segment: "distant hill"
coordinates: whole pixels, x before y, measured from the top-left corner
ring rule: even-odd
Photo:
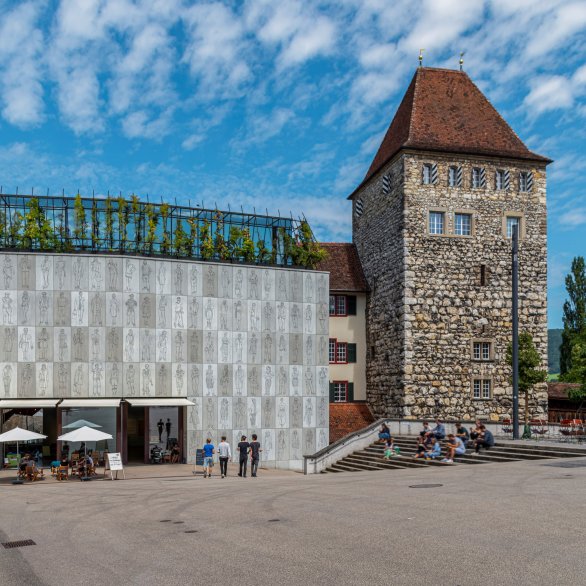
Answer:
[[[548,372],[551,374],[559,373],[560,369],[560,347],[562,340],[562,329],[548,329]]]

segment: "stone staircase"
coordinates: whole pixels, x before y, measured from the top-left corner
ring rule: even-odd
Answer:
[[[327,467],[323,472],[330,472],[334,473],[360,471],[372,471],[389,469],[412,468],[418,468],[430,466],[451,466],[436,460],[427,461],[422,459],[413,459],[414,455],[417,451],[417,438],[413,436],[400,436],[394,438],[394,444],[400,448],[400,454],[387,461],[383,459],[384,447],[382,443],[374,443],[364,449],[358,450],[344,457]],[[586,457],[586,448],[564,446],[523,443],[517,443],[497,440],[495,446],[488,450],[482,450],[480,455],[473,454],[470,448],[465,455],[456,457],[455,464],[478,464],[494,462],[504,463],[525,460],[549,460],[561,458]]]

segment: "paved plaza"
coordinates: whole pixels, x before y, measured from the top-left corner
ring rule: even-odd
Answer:
[[[5,481],[0,484],[0,537],[2,542],[32,539],[37,545],[15,549],[0,548],[2,584],[42,585],[123,584],[151,585],[208,584],[321,584],[463,585],[492,584],[584,584],[583,554],[586,530],[581,520],[585,512],[586,458],[521,463],[307,476],[292,472],[264,471],[257,479],[193,477],[190,466],[128,468],[127,480],[60,483],[49,481],[15,487]],[[411,488],[423,484],[441,484],[434,488]]]

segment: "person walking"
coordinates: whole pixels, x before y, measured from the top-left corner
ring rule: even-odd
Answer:
[[[218,447],[219,458],[220,466],[221,478],[225,478],[227,475],[227,467],[229,459],[231,459],[231,449],[229,444],[226,440],[226,436],[222,436],[221,441]]]
[[[211,438],[207,438],[206,443],[203,447],[204,457],[203,470],[204,468],[204,478],[211,478],[211,469],[213,465],[213,455],[215,452],[215,447],[211,442]]]
[[[247,467],[247,463],[248,455],[250,448],[250,444],[245,440],[247,439],[245,435],[241,435],[241,440],[238,444],[237,448],[239,452],[239,470],[238,477],[246,477]]]
[[[253,433],[252,438],[253,441],[250,443],[251,465],[251,476],[256,478],[257,474],[258,464],[260,457],[260,453],[262,450],[260,446],[260,442],[257,441],[257,435]]]

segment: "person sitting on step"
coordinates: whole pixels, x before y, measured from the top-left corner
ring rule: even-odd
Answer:
[[[447,451],[446,457],[441,461],[445,463],[452,464],[456,455],[462,455],[466,453],[466,448],[461,438],[453,434],[449,434],[446,447]]]
[[[474,440],[475,451],[476,455],[480,453],[480,448],[483,447],[488,450],[495,445],[494,437],[491,431],[487,429],[484,425],[480,425],[480,435]]]
[[[460,422],[456,422],[455,424],[456,430],[455,436],[461,439],[464,445],[465,447],[469,439],[469,433],[466,427]]]
[[[392,437],[390,437],[385,440],[385,444],[384,459],[388,460],[396,455],[394,443]]]
[[[418,458],[424,457],[424,454],[430,450],[431,446],[432,438],[429,433],[425,435],[421,435],[418,439],[417,452],[413,457]]]
[[[389,440],[391,436],[389,427],[384,423],[381,426],[378,436],[380,441],[384,441]]]
[[[420,431],[419,435],[422,437],[428,436],[431,431],[431,428],[429,422],[425,421],[423,421],[423,427],[422,431]]]
[[[441,455],[441,446],[439,441],[435,437],[431,437],[431,444],[430,449],[423,454],[426,460],[431,460],[439,458]]]
[[[436,426],[431,430],[430,434],[438,440],[442,440],[444,439],[446,435],[445,431],[445,427],[440,419],[436,419]]]

